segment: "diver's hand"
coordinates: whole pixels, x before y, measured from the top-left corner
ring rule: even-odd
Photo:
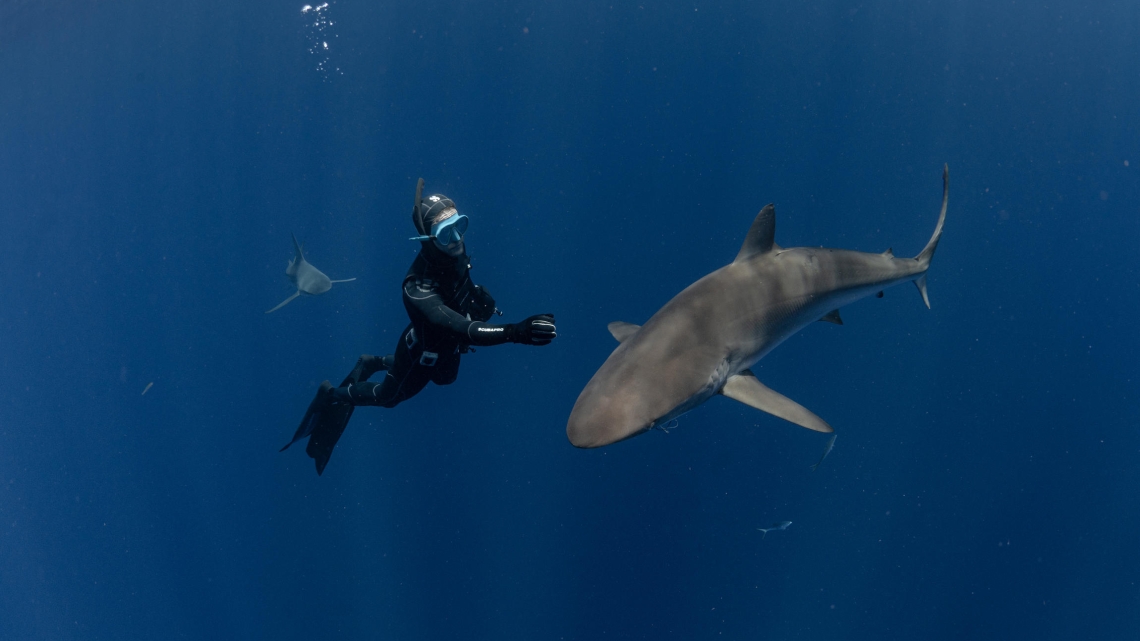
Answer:
[[[519,323],[511,325],[510,340],[515,343],[534,345],[547,345],[557,336],[555,322],[553,314],[538,314],[530,317]]]

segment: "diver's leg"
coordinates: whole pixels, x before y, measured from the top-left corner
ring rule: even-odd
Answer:
[[[354,405],[368,405],[392,408],[419,393],[430,380],[430,373],[422,366],[417,365],[408,371],[406,375],[402,377],[395,376],[392,372],[388,372],[383,382],[379,383],[369,382],[351,386],[348,391]],[[338,388],[336,392],[340,393],[346,388]]]
[[[306,451],[315,461],[318,474],[322,473],[330,458],[336,444],[346,428],[356,405],[375,403],[359,402],[350,394],[337,394],[343,390],[353,390],[357,387],[356,382],[362,378],[366,379],[377,371],[390,368],[394,360],[392,357],[378,357],[365,355],[360,358],[352,372],[343,380],[341,388],[334,388],[326,381],[322,385],[313,401],[298,433],[303,429],[310,429],[310,436]],[[366,382],[362,384],[367,387],[374,385]]]
[[[365,354],[357,360],[354,368],[346,378],[345,381],[350,381],[354,384],[367,381],[376,372],[388,369],[394,359],[392,355],[381,357]]]
[[[398,342],[395,354],[384,358],[390,362],[385,378],[381,383],[365,382],[357,384],[348,384],[332,391],[334,398],[355,405],[367,405],[391,408],[420,392],[431,378],[433,367],[421,364],[422,349],[420,345],[408,336],[413,327],[409,326]]]
[[[392,368],[395,363],[394,356],[379,357],[368,355],[362,355],[353,369],[341,384],[341,388],[335,388],[327,381],[323,382],[308,409],[290,444],[308,435],[309,441],[305,450],[315,461],[318,474],[322,473],[357,404],[377,404],[373,403],[357,403],[351,393],[337,393],[349,391],[378,371]],[[405,344],[403,335],[400,344]],[[412,328],[410,324],[405,333]]]

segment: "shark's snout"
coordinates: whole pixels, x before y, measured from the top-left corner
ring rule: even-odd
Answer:
[[[567,424],[567,434],[569,441],[577,448],[596,448],[629,438],[648,429],[649,421],[640,415],[637,399],[619,389],[598,389],[604,386],[588,386],[580,396],[573,409]]]

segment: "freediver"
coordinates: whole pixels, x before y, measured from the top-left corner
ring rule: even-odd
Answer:
[[[422,247],[403,280],[403,302],[411,322],[401,334],[394,353],[383,357],[363,354],[339,387],[333,387],[327,380],[322,383],[292,439],[281,451],[308,435],[306,451],[315,461],[318,476],[322,473],[355,408],[364,405],[392,408],[419,393],[430,382],[447,386],[456,380],[462,355],[473,346],[490,346],[510,342],[531,345],[547,345],[557,336],[553,313],[534,315],[518,323],[498,325],[487,323],[499,311],[493,298],[485,288],[474,284],[469,275],[470,265],[463,237],[469,225],[468,216],[459,214],[453,201],[440,193],[422,199],[423,178],[417,184],[412,219]],[[370,376],[381,371],[386,372],[382,382],[368,382]]]

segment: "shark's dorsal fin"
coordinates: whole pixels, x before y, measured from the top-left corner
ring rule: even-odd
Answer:
[[[833,428],[813,413],[797,403],[761,384],[750,370],[745,370],[738,374],[729,377],[720,392],[727,397],[798,425],[814,431],[829,433],[833,432]]]
[[[840,316],[838,308],[828,313],[819,319],[820,322],[827,322],[832,323],[838,325],[844,325],[843,321]]]
[[[885,252],[882,253],[882,255],[888,258],[894,258],[893,250],[892,248],[888,248]]]
[[[295,237],[295,234],[291,233],[292,238],[295,250],[295,260],[298,259],[304,260],[303,252],[302,247]]]
[[[774,245],[775,225],[775,212],[773,204],[768,204],[761,210],[752,223],[745,240],[734,262],[740,262],[748,259],[756,255],[765,253],[773,249]]]
[[[618,321],[608,323],[607,328],[611,334],[619,343],[623,342],[636,333],[640,329],[640,325]]]

